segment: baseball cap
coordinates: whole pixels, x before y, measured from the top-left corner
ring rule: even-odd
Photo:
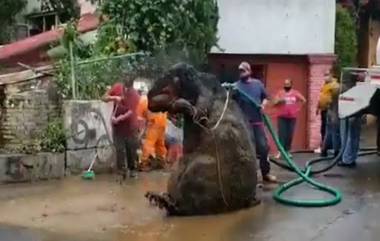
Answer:
[[[239,70],[242,70],[246,72],[251,72],[251,67],[249,63],[247,62],[242,62],[239,66]]]

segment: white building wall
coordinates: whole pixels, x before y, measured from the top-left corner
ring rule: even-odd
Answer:
[[[91,1],[87,0],[78,0],[78,4],[80,5],[81,9],[81,15],[87,14],[90,13],[94,13],[96,11],[96,7],[97,7],[95,3],[91,3]]]
[[[335,0],[218,0],[220,16],[218,28],[219,44],[224,53],[239,54],[327,54],[334,53],[335,13]],[[222,53],[217,48],[213,48],[212,53]]]

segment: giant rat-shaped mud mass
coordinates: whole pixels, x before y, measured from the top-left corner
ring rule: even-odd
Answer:
[[[177,169],[172,173],[167,185],[167,193],[157,193],[149,192],[145,195],[150,201],[167,210],[169,215],[203,215],[220,213],[249,207],[256,202],[256,185],[257,181],[256,166],[256,156],[246,124],[238,106],[233,100],[229,100],[225,113],[223,114],[224,107],[226,103],[227,93],[213,75],[197,72],[192,66],[185,64],[177,64],[168,70],[163,77],[156,80],[148,94],[149,109],[154,112],[167,111],[174,114],[182,113],[184,117],[184,156],[179,162]],[[221,117],[223,117],[219,125],[212,130]]]

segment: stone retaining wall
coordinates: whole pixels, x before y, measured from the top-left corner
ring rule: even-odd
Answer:
[[[0,148],[8,152],[22,152],[29,149],[33,149],[37,138],[38,138],[47,126],[49,121],[57,117],[59,110],[58,100],[49,93],[49,88],[36,88],[39,80],[35,80],[16,84],[8,85],[2,88],[3,93],[2,95],[0,114]]]
[[[65,174],[65,155],[58,153],[59,154],[51,153],[40,153],[35,155],[17,154],[0,154],[0,183],[24,182],[33,181],[64,178]]]

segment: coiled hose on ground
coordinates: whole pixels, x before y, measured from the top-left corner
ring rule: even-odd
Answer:
[[[290,181],[278,187],[273,194],[273,198],[277,201],[283,204],[288,205],[302,207],[324,207],[338,204],[342,199],[342,195],[340,191],[332,187],[318,182],[311,177],[314,175],[323,173],[333,168],[341,158],[347,143],[347,139],[343,142],[339,154],[335,157],[326,157],[313,159],[307,162],[303,171],[289,156],[280,142],[269,117],[263,113],[263,117],[264,123],[272,137],[286,164],[274,160],[270,160],[277,165],[287,170],[297,173],[299,178]],[[283,194],[290,189],[305,182],[321,191],[329,193],[333,196],[331,199],[317,199],[313,200],[293,199],[284,197]],[[233,84],[223,84],[224,87],[229,88],[233,88],[235,89],[246,98],[252,102],[257,108],[261,108],[250,96]],[[318,170],[313,170],[312,166],[318,163],[331,160],[330,164],[323,168]],[[343,133],[347,136],[348,132],[348,118],[341,121]],[[377,153],[371,149],[369,149],[365,152],[360,153],[361,156],[370,155]]]

